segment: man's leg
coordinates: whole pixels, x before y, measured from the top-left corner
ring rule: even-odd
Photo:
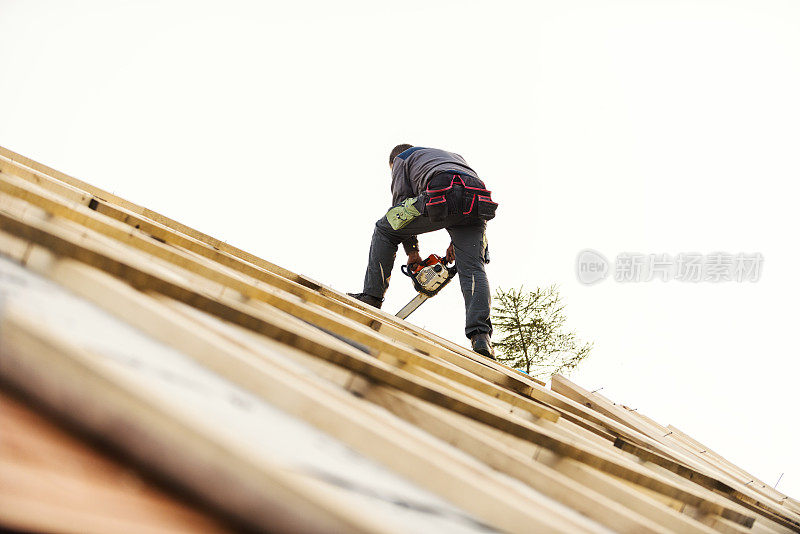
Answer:
[[[485,242],[485,234],[486,222],[481,220],[473,220],[468,223],[447,228],[453,243],[460,284],[465,303],[466,315],[465,335],[471,339],[478,334],[486,334],[490,337],[492,333],[492,328],[490,316],[491,309],[491,298],[490,289],[484,266]]]
[[[397,249],[402,239],[396,239],[385,217],[383,217],[376,222],[371,241],[366,272],[365,276],[363,293],[382,300],[388,287],[396,256]]]
[[[438,223],[432,223],[428,217],[420,215],[402,229],[394,230],[385,216],[378,220],[375,225],[370,247],[368,263],[365,276],[363,293],[379,300],[382,299],[388,287],[398,247],[404,238],[421,234],[445,228],[448,223],[452,223],[452,217]]]

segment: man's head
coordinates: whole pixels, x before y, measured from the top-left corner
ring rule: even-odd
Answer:
[[[390,153],[389,163],[391,167],[395,158],[401,153],[408,149],[413,147],[413,145],[407,144],[399,144],[392,149]]]

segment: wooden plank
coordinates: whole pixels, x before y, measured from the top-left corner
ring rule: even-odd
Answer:
[[[1,325],[3,331],[0,373],[4,380],[34,396],[62,416],[113,443],[141,462],[174,480],[180,480],[199,496],[240,520],[259,529],[267,527],[286,531],[296,529],[319,530],[332,527],[363,532],[374,532],[382,529],[359,520],[353,511],[343,513],[337,504],[326,500],[279,471],[228,453],[216,443],[155,407],[147,400],[93,372],[86,353],[68,346],[42,329],[36,318],[15,314],[13,308],[5,308]],[[127,431],[119,433],[120,424]]]
[[[509,398],[507,392],[502,391],[498,392],[490,389],[489,391],[499,398],[505,400]],[[164,247],[160,243],[156,242],[155,243],[148,240],[142,240],[145,244],[151,247]],[[520,406],[521,402],[524,404],[524,399],[519,399],[519,397],[513,397],[512,401],[516,406]],[[49,208],[49,211],[56,211],[58,214],[59,212],[52,206],[46,204],[42,207]],[[486,390],[482,387],[480,387],[484,385],[480,382],[476,382],[473,379],[471,383],[473,385],[477,383],[480,389]],[[414,363],[407,360],[401,360],[401,364],[402,363],[408,367],[408,363]],[[121,232],[123,237],[129,237],[129,234],[125,232]],[[465,380],[461,377],[461,381],[470,384],[470,380]],[[89,212],[90,217],[95,215],[93,213]],[[342,332],[341,333],[347,334],[350,332]],[[530,410],[530,406],[525,406],[527,408]],[[80,215],[80,217],[84,218],[84,215]],[[145,248],[146,251],[151,249]],[[440,373],[442,370],[437,369]],[[293,307],[290,311],[294,310]],[[119,235],[119,230],[117,230],[117,231]],[[252,294],[247,296],[253,296]],[[436,368],[434,365],[434,370]],[[593,430],[596,432],[598,430]]]
[[[284,353],[301,362],[303,366],[310,368],[316,373],[329,379],[333,382],[353,391],[360,396],[365,396],[364,387],[370,387],[366,381],[357,377],[353,374],[297,351],[287,352],[284,348]],[[258,346],[272,341],[239,328],[234,325],[225,325],[237,331],[227,336],[231,341],[242,345],[255,352],[259,352]],[[711,517],[718,517],[698,510],[699,517],[723,531],[731,531],[726,522],[714,523]],[[534,444],[520,440],[516,440],[516,445],[523,444],[531,448],[530,455],[536,450],[535,458],[542,458],[545,451]],[[572,460],[551,453],[549,457],[554,459],[554,468],[560,470]],[[678,503],[677,510],[687,510],[692,508],[686,504],[652,492],[662,501]],[[702,490],[711,501],[724,502],[722,497],[711,493],[706,490]],[[221,323],[209,321],[215,318],[208,317],[209,322],[201,323],[206,327],[218,329]],[[621,501],[627,505],[631,502],[636,503],[636,499],[629,494],[623,496]],[[506,440],[515,440],[512,436],[497,431],[496,438]],[[207,317],[200,312],[181,305],[180,310],[192,311],[198,317]],[[674,482],[684,486],[691,486],[690,482],[678,477]],[[630,484],[636,488],[633,495],[638,495],[647,490],[643,487]],[[605,475],[586,466],[582,466],[589,472],[594,472],[598,476],[609,478]],[[607,485],[603,486],[604,492],[613,493],[613,484],[610,492]],[[611,478],[615,483],[625,486],[621,481]],[[246,336],[253,337],[253,342],[247,341]],[[674,473],[666,472],[664,474],[674,477]],[[496,454],[493,450],[488,454]],[[578,465],[584,465],[577,462],[573,462]]]
[[[613,454],[596,452],[590,453],[556,435],[533,424],[509,420],[505,416],[464,401],[452,398],[439,389],[426,386],[396,370],[381,365],[351,347],[340,347],[320,334],[317,339],[306,337],[308,332],[302,332],[267,317],[250,315],[234,302],[223,299],[213,299],[179,283],[165,280],[149,272],[146,266],[136,267],[109,257],[87,245],[80,245],[63,236],[55,235],[63,232],[49,223],[22,223],[4,214],[0,214],[0,220],[7,231],[44,245],[54,252],[94,265],[143,289],[156,291],[223,318],[354,370],[368,378],[391,386],[541,445],[565,456],[571,457],[658,491],[709,507],[709,511],[733,518],[745,524],[753,519],[708,501],[691,492],[651,476],[646,470],[630,464],[620,462]]]
[[[584,470],[583,476],[590,493],[597,490],[595,479],[589,474],[593,473],[595,477],[604,477],[605,481],[599,489],[603,495],[613,495],[617,502],[627,507],[634,506],[645,517],[649,517],[677,531],[690,531],[694,528],[703,529],[685,518],[664,508],[660,503],[642,494],[642,487],[629,486],[578,462],[552,454],[559,459],[550,466],[555,471],[562,472],[566,466]],[[440,412],[442,420],[434,419],[431,423],[435,427],[431,433],[470,453],[476,458],[515,478],[526,481],[530,471],[525,469],[517,471],[514,464],[503,461],[505,451],[483,442],[484,448],[466,449],[463,445],[473,439],[474,430],[465,435],[461,430],[449,431],[451,421],[458,416],[447,417]],[[356,375],[297,351],[287,351],[283,349],[282,353],[322,376],[368,400],[374,400],[368,390],[386,390],[382,386],[371,384]],[[239,344],[251,351],[269,356],[272,340],[258,336],[232,325],[222,323],[200,312],[181,305],[175,304],[191,316],[201,319],[200,328],[209,328],[219,332],[232,342]],[[547,483],[552,476],[559,477],[558,473],[552,473],[538,478],[530,484],[547,495],[561,502],[572,499],[591,499],[591,496],[577,495],[564,496],[561,491],[564,487],[558,479],[551,488]],[[389,411],[396,412],[402,417],[417,424],[416,415],[420,412],[415,409],[405,409],[402,402],[397,403],[387,400],[384,392],[385,405]],[[518,440],[533,450],[541,450],[538,446]],[[494,438],[498,441],[502,437],[511,437],[499,432]],[[594,518],[604,524],[614,520]],[[529,462],[531,457],[529,453],[523,457]],[[617,523],[624,523],[625,519],[617,519]],[[483,426],[484,432],[491,430]],[[604,511],[597,511],[601,516]]]
[[[110,317],[69,295],[45,286],[38,297],[25,299],[21,308],[20,298],[8,299],[8,309],[35,312],[43,301],[50,303],[49,309],[37,317],[39,327],[53,330],[53,336],[79,342],[74,347],[86,365],[112,380],[122,389],[135,389],[144,402],[159,407],[162,412],[184,425],[203,427],[203,437],[225,444],[217,459],[227,466],[237,459],[280,465],[280,470],[313,495],[323,493],[327,500],[341,492],[339,507],[350,509],[359,515],[388,523],[392,530],[419,531],[420,521],[434,531],[474,532],[482,529],[474,521],[465,524],[460,518],[464,513],[433,499],[425,500],[421,491],[403,489],[407,484],[368,464],[351,450],[324,439],[322,433],[309,432],[307,425],[295,422],[296,429],[286,427],[287,416],[277,417],[276,411],[226,383],[216,375],[191,363],[188,358],[165,348],[128,327],[115,326]],[[531,524],[531,502],[526,500],[523,517],[511,513],[514,492],[492,484],[484,472],[472,485],[484,493],[480,502],[504,513],[501,524],[510,525],[511,518],[518,518],[518,528],[509,530],[520,532],[519,524]],[[428,447],[429,471],[435,471],[437,462],[450,468],[450,476],[438,479],[465,494],[469,493],[466,480],[451,473],[454,462],[445,461],[434,447]],[[272,369],[262,371],[262,387],[271,393],[280,388]],[[412,442],[418,450],[430,444],[414,440],[420,436],[404,434],[395,429],[401,441]],[[197,349],[210,353],[216,348],[207,345],[190,331],[188,336]],[[305,452],[294,460],[299,468],[280,460],[295,448]],[[125,440],[135,435],[135,428],[109,436]],[[30,276],[20,286],[30,293],[36,288]],[[294,396],[286,401],[299,410],[297,405],[310,407]],[[268,485],[239,488],[259,492],[270,491]],[[311,396],[319,394],[313,384],[303,384]],[[124,420],[125,415],[112,411],[111,422]],[[349,502],[361,495],[370,497],[364,504]],[[417,529],[404,520],[410,514],[414,515]],[[353,431],[354,425],[340,424],[341,432]],[[166,462],[171,458],[170,448],[160,451]],[[168,335],[174,336],[180,332],[161,326]],[[220,367],[234,364],[218,357]],[[0,279],[7,281],[8,270],[4,267]],[[391,507],[388,515],[375,509]],[[96,397],[93,402],[105,404],[105,399]],[[133,314],[137,311],[130,306],[125,313]],[[308,409],[312,416],[320,416],[316,410]],[[395,454],[397,462],[407,457]],[[496,497],[484,495],[490,490]],[[236,458],[226,458],[231,451]],[[275,442],[285,443],[276,449]],[[547,511],[535,514],[546,517]],[[359,411],[352,413],[358,420]]]
[[[104,533],[110,532],[133,533],[227,532],[229,527],[207,514],[192,508],[181,499],[164,491],[132,469],[111,458],[107,453],[85,443],[53,424],[17,398],[0,388],[0,475],[0,527],[29,531]]]
[[[147,223],[143,220],[134,220],[130,215],[135,214],[156,222],[162,229],[167,228],[172,232],[170,236],[160,235],[158,239],[173,238],[178,233],[190,237],[195,243],[203,243],[214,249],[258,267],[263,271],[272,273],[318,292],[328,298],[328,304],[345,302],[349,310],[359,310],[363,318],[368,318],[369,323],[373,323],[376,330],[387,328],[391,330],[393,335],[399,335],[403,341],[414,345],[419,342],[426,343],[425,337],[434,339],[437,343],[466,358],[454,361],[482,377],[487,369],[496,372],[490,374],[492,381],[498,380],[498,371],[503,377],[502,381],[496,383],[522,392],[532,383],[543,385],[541,381],[520,374],[497,363],[480,357],[458,345],[430,334],[384,311],[378,310],[302,276],[298,275],[208,236],[170,219],[90,185],[0,147],[0,171],[13,174],[64,194],[64,188],[53,183],[53,177],[74,189],[79,189],[94,196],[87,202],[94,203],[94,208],[107,215],[115,217],[138,228]],[[404,336],[405,329],[424,334],[421,340],[416,336]],[[159,229],[149,225],[148,230],[156,236]],[[118,206],[130,213],[124,215],[112,206]],[[207,249],[194,249],[199,253],[204,253]],[[183,247],[192,245],[183,241]],[[432,348],[437,345],[428,343]],[[448,357],[446,351],[442,357]]]
[[[741,505],[787,528],[800,530],[800,517],[788,510],[777,510],[773,505],[745,487],[729,479],[725,482],[707,474],[704,467],[692,458],[663,442],[665,437],[644,429],[644,422],[634,418],[622,408],[615,405],[598,395],[594,395],[557,374],[552,381],[552,387],[564,394],[569,394],[574,399],[589,403],[606,414],[616,418],[660,445],[658,452],[650,450],[621,438],[616,441],[616,446],[641,458],[661,466],[704,487],[721,493]]]
[[[535,462],[540,462],[565,475],[643,515],[657,520],[659,524],[669,526],[675,524],[673,530],[681,532],[687,528],[677,528],[687,520],[678,514],[677,519],[666,510],[661,503],[664,502],[678,510],[688,510],[693,508],[685,503],[643,487],[611,476],[579,462],[551,453],[534,444],[483,426],[483,432],[490,432],[493,438],[504,444],[511,444],[528,458],[533,457]],[[371,386],[359,376],[298,351],[285,353],[318,375],[324,377],[334,383],[353,391],[360,397],[365,396],[365,388],[378,386]],[[238,328],[234,325],[225,325],[237,330],[227,337],[237,343],[242,343],[251,350],[259,352],[258,346],[271,341]],[[697,519],[722,532],[733,532],[728,526],[731,522],[723,519],[719,516],[698,511]],[[494,458],[498,454],[503,454],[495,449],[488,449],[475,457],[484,461],[487,455]],[[462,437],[459,435],[452,437],[455,446],[459,446]],[[220,323],[202,322],[210,328],[218,327]],[[707,497],[713,500],[722,498],[710,493]],[[182,306],[181,308],[196,314],[202,313]],[[690,485],[690,483],[679,478],[679,484]],[[253,338],[252,342],[245,341],[245,335]],[[765,534],[771,531],[758,529]],[[518,478],[513,472],[508,475]],[[545,488],[542,492],[550,495]],[[715,523],[714,518],[721,520]]]
[[[281,295],[280,290],[255,286],[196,262],[175,249],[139,235],[119,228],[102,220],[92,210],[84,209],[82,213],[8,182],[6,178],[0,180],[0,190],[13,193],[24,201],[35,200],[38,207],[56,215],[68,215],[73,222],[78,222],[87,228],[98,231],[125,244],[154,255],[240,293],[246,297],[268,303],[296,317],[310,322],[360,343],[367,344],[381,352],[396,358],[405,366],[420,366],[433,371],[526,410],[535,416],[554,420],[558,419],[558,413],[511,392],[466,373],[460,369],[443,364],[434,358],[414,352],[395,343],[363,325],[355,324],[339,317],[326,309],[305,303],[289,295]]]
[[[532,527],[532,517],[522,517],[516,524],[511,521],[519,512],[509,505],[519,492],[496,481],[491,471],[459,460],[436,442],[372,411],[365,412],[365,401],[333,389],[288,365],[282,360],[290,347],[277,345],[275,350],[262,354],[256,365],[253,352],[246,353],[220,338],[208,328],[208,323],[180,320],[179,309],[196,311],[163,297],[149,297],[137,292],[123,283],[80,265],[62,265],[53,274],[54,278],[111,312],[132,321],[146,332],[196,358],[208,367],[238,383],[246,384],[250,390],[332,435],[344,440],[353,448],[380,461],[425,487],[435,490],[453,502],[485,515],[483,519],[488,523],[496,522],[498,515],[503,516],[499,527],[515,531]],[[536,509],[535,502],[528,502],[521,508],[534,510],[541,528],[556,529],[563,519],[553,519],[551,512]]]
[[[724,495],[741,506],[752,512],[758,513],[765,518],[792,531],[800,531],[800,526],[784,513],[778,513],[773,507],[766,505],[762,502],[756,501],[749,495],[745,495],[723,482],[717,479],[676,463],[654,452],[643,449],[639,446],[621,439],[615,444],[622,450],[630,452],[643,460],[651,462],[664,468],[703,487]]]
[[[739,483],[753,492],[752,498],[756,502],[761,502],[763,506],[769,505],[771,509],[780,512],[782,507],[782,499],[786,496],[776,491],[757,478],[749,477],[740,470],[722,458],[712,451],[708,451],[704,454],[700,454],[693,444],[671,429],[658,425],[665,440],[685,453],[690,455],[733,484]],[[639,414],[652,425],[653,421]],[[797,512],[789,508],[790,512]]]
[[[684,449],[675,447],[668,431],[656,423],[650,423],[643,417],[637,416],[624,408],[616,405],[599,395],[592,395],[581,388],[562,377],[555,377],[554,386],[577,397],[585,399],[597,408],[615,417],[655,440],[662,446],[661,451],[684,462],[679,463],[656,452],[644,449],[623,439],[617,440],[617,446],[644,459],[658,464],[705,487],[722,493],[751,511],[756,512],[788,529],[798,529],[800,525],[799,518],[790,511],[783,512],[750,489],[731,479],[718,471],[716,477],[707,475],[704,470],[712,467],[701,458],[695,459],[696,455],[687,456]]]
[[[523,450],[531,447],[538,452],[534,455],[538,462],[545,452],[553,459],[549,465],[560,472],[566,467],[579,468],[583,470],[582,476],[590,481],[589,487],[596,490],[600,488],[604,495],[615,496],[626,506],[633,506],[644,511],[647,517],[655,515],[662,524],[671,524],[671,517],[662,515],[664,510],[653,509],[654,504],[658,508],[658,502],[641,494],[647,489],[633,484],[624,484],[611,477],[573,460],[559,456],[527,442],[517,440],[517,445],[524,445]],[[434,419],[428,421],[432,426],[426,427],[433,433],[442,437],[457,446],[462,447],[474,437],[458,432],[452,435],[448,420]],[[472,451],[481,459],[501,470],[509,464],[503,458],[503,452],[496,449],[487,448],[483,450],[476,448]],[[405,408],[403,403],[392,397],[391,402],[387,401],[384,406],[411,421],[416,420],[419,415],[419,410]],[[363,380],[354,382],[338,377],[360,396],[373,400],[368,391],[369,385]],[[698,517],[718,530],[726,532],[732,530],[727,526],[729,522],[715,523],[712,518],[718,516],[698,511]],[[512,470],[507,473],[519,479],[525,470],[520,471]],[[678,503],[678,509],[690,508],[684,502],[666,500]],[[709,493],[707,497],[714,501],[718,501],[722,498]],[[507,435],[497,434],[496,438],[516,439]],[[677,531],[687,531],[688,527],[684,526]],[[600,484],[596,477],[605,477]],[[483,427],[483,431],[498,431]],[[678,515],[678,523],[685,520]],[[319,367],[311,366],[318,372]],[[664,499],[663,495],[658,495],[659,499]],[[457,417],[451,414],[451,418]]]
[[[771,487],[756,477],[726,459],[706,446],[672,425],[668,425],[667,430],[673,433],[675,438],[695,452],[697,456],[708,456],[714,459],[719,467],[725,469],[733,476],[738,477],[740,482],[747,483],[753,480],[756,484],[754,489],[760,493],[772,499],[777,503],[786,506],[796,512],[800,512],[800,508],[794,509],[789,502],[790,498],[781,492]]]
[[[444,412],[434,406],[427,405],[400,392],[392,391],[384,387],[376,387],[362,392],[367,399],[377,403],[478,458],[495,468],[530,485],[599,522],[616,532],[667,532],[674,531],[658,521],[664,521],[673,526],[680,526],[680,532],[712,532],[699,524],[692,522],[678,514],[670,515],[665,508],[648,510],[652,515],[648,517],[634,512],[621,503],[607,497],[596,490],[578,483],[547,467],[509,449],[490,437],[474,431],[458,420],[458,416]]]
[[[732,506],[735,512],[748,515],[750,511],[740,505],[732,504],[722,496],[697,486],[683,478],[654,464],[644,464],[652,471],[650,476],[663,477],[680,486],[693,488],[703,498],[710,502],[719,504],[723,506]],[[694,509],[694,517],[701,518],[709,524],[714,523],[709,518],[719,516],[708,512],[708,506],[691,503],[670,497],[662,493],[660,494],[644,486],[639,486],[634,483],[621,478],[620,481],[636,488],[639,493],[644,493],[684,513]],[[562,471],[566,462],[571,461],[559,456],[546,449],[539,447],[532,449],[531,444],[507,435],[502,437],[503,442],[525,454],[531,455],[537,461],[544,463]],[[785,532],[782,528],[757,515],[758,530],[764,530],[765,525],[769,525],[767,530],[776,529],[775,532]],[[614,494],[613,486],[610,492],[608,486],[602,478],[598,480],[593,480],[594,485],[605,489],[608,494]],[[717,526],[724,530],[729,530],[725,522]],[[487,429],[499,437],[494,429]],[[607,475],[595,472],[602,477]],[[587,466],[582,466],[592,472]],[[625,502],[632,500],[628,498]],[[477,426],[477,422],[472,425]],[[587,473],[583,473],[584,478]]]
[[[393,367],[383,364],[372,357],[320,331],[309,332],[276,315],[267,316],[266,309],[258,311],[231,298],[212,296],[186,284],[180,277],[169,276],[175,280],[167,280],[153,270],[155,266],[148,262],[139,262],[139,267],[112,258],[96,245],[80,246],[60,227],[48,222],[31,220],[24,224],[3,212],[0,219],[5,229],[46,246],[55,252],[96,266],[129,282],[137,288],[156,291],[241,325],[298,347],[342,365],[354,368],[374,379],[386,382],[437,403],[443,404],[501,426],[510,426],[524,432],[495,411],[457,399],[440,388],[431,387],[401,371],[395,372]],[[86,235],[76,238],[90,245]]]
[[[582,415],[586,415],[584,412]],[[595,424],[594,422],[593,424]]]
[[[0,158],[4,159],[21,170],[28,170],[41,176],[53,177],[73,187],[87,192],[94,196],[120,206],[130,211],[141,215],[220,250],[222,250],[271,272],[277,273],[308,287],[318,287],[317,283],[305,277],[298,275],[237,248],[191,228],[156,212],[137,205],[111,193],[15,153],[10,150],[0,146]]]
[[[783,512],[779,503],[751,484],[752,480],[744,481],[739,480],[717,466],[707,457],[695,454],[691,448],[686,446],[677,439],[673,432],[647,417],[622,407],[630,415],[642,422],[641,429],[649,435],[654,437],[674,451],[687,456],[696,461],[699,466],[708,469],[713,481],[708,484],[715,484],[723,483],[726,487],[721,487],[718,491],[730,494],[732,498],[741,503],[745,508],[760,513],[771,521],[779,524],[788,529],[796,530],[800,525],[800,517],[796,515],[792,518],[792,511]],[[617,444],[627,450],[631,450],[635,447],[623,442]],[[676,470],[671,466],[666,466],[671,470]],[[692,480],[698,480],[696,475]]]
[[[480,382],[470,381],[469,377],[461,377],[460,380],[467,383],[484,391],[524,409],[526,409],[546,418],[554,418],[554,413],[551,411],[542,411],[540,407],[533,405],[528,401],[511,392],[499,391],[496,388],[487,390]],[[605,439],[613,440],[616,436],[605,431],[595,424],[569,414],[568,416],[571,421],[584,427]],[[461,367],[468,368],[472,366],[477,366],[479,375],[487,376],[487,372],[492,373],[493,371],[478,363],[467,360],[456,355],[450,355],[450,362],[454,356],[457,362],[460,362]],[[434,362],[428,361],[423,353],[421,363],[440,372],[444,370],[445,374],[451,373],[451,371],[438,365]],[[145,245],[152,248],[144,250],[150,250],[154,248],[162,247],[168,251],[175,250],[168,247],[164,247],[161,243],[152,241],[148,239],[144,239],[140,241]],[[505,383],[505,378],[490,374],[488,377],[496,383],[501,384]],[[82,221],[86,219],[86,213],[74,215],[76,219]],[[130,234],[123,231],[122,236],[126,239],[131,239],[134,237]],[[45,204],[52,211],[57,211],[51,205]],[[439,348],[437,354],[441,357],[443,352]],[[412,357],[418,360],[420,359],[419,355],[412,355]],[[22,198],[30,199],[30,195]],[[468,365],[462,362],[470,362]],[[89,212],[90,216],[95,214]],[[118,235],[120,230],[116,229]],[[176,263],[181,264],[181,260]],[[524,386],[529,390],[529,386]],[[289,305],[295,305],[290,302]],[[417,350],[424,352],[422,349]]]
[[[696,448],[682,439],[673,431],[644,415],[632,410],[625,406],[621,406],[633,417],[642,421],[649,434],[654,434],[660,436],[663,444],[668,445],[674,450],[686,455],[708,469],[710,474],[714,474],[724,481],[738,482],[749,486],[755,491],[761,495],[770,499],[778,501],[762,491],[754,484],[755,480],[750,477],[742,481],[738,474],[732,472],[719,462],[714,459],[711,454],[698,454]]]
[[[154,337],[180,349],[182,353],[196,359],[219,375],[224,376],[330,434],[342,439],[355,450],[361,451],[402,472],[475,511],[483,513],[499,528],[513,532],[524,532],[533,525],[564,532],[592,532],[597,530],[578,517],[566,518],[557,511],[550,511],[538,496],[508,485],[485,466],[465,460],[445,445],[385,414],[381,415],[366,409],[367,403],[340,390],[336,390],[284,363],[279,352],[274,352],[268,360],[230,345],[197,322],[182,319],[182,315],[162,302],[92,268],[69,260],[52,263],[52,273],[55,280],[66,283],[72,290],[91,299]]]
[[[160,257],[215,281],[236,289],[252,298],[257,298],[283,308],[304,306],[313,310],[312,304],[319,304],[331,311],[324,320],[340,327],[341,315],[370,327],[359,331],[363,335],[369,335],[375,331],[384,333],[389,337],[410,345],[421,354],[424,365],[434,365],[427,356],[435,356],[475,374],[503,388],[527,391],[529,384],[521,381],[516,373],[459,347],[455,354],[449,349],[408,332],[403,328],[386,323],[369,314],[278,276],[255,267],[191,239],[182,236],[142,219],[135,219],[113,207],[76,192],[66,190],[67,186],[49,185],[71,200],[73,204],[67,204],[23,181],[7,169],[0,183],[2,191],[99,232]],[[249,283],[225,274],[219,267],[210,267],[171,247],[164,246],[161,241],[191,250],[244,274],[253,279]],[[527,405],[531,410],[538,411],[540,417],[557,418],[557,412],[495,388],[492,393]],[[256,280],[261,280],[300,297],[305,302],[300,302],[263,291],[263,285]],[[116,217],[129,226],[120,228],[107,219],[98,217],[95,211]],[[95,201],[94,211],[80,208]],[[398,348],[395,343],[383,350],[393,350]],[[130,232],[130,226],[135,227],[139,232]],[[295,309],[291,313],[309,312]],[[38,183],[48,178],[37,177]],[[351,337],[359,334],[342,333]]]

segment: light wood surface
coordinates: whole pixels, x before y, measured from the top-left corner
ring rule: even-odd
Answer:
[[[195,505],[170,494],[118,459],[74,436],[45,417],[35,408],[0,387],[0,513],[0,526],[29,531],[59,530],[65,532],[100,533],[114,532],[127,533],[215,533],[230,532],[229,528],[217,519],[199,511]]]
[[[37,315],[36,292],[19,291],[0,312],[1,339],[0,380],[9,381],[97,439],[135,458],[138,463],[214,509],[258,529],[281,531],[465,531],[492,529],[510,532],[800,532],[800,505],[682,433],[581,388],[562,377],[555,377],[550,387],[414,325],[126,200],[0,147],[0,253],[45,278],[52,296],[66,289],[79,298],[71,307],[92,306],[145,335],[154,345],[147,355],[127,356],[145,365],[168,365],[167,348],[189,359],[168,372],[187,382],[208,374],[208,385],[265,411],[236,437],[230,426],[249,419],[233,406],[219,405],[129,366],[123,373],[110,364],[128,348],[99,345],[77,311],[73,330],[42,322],[55,311]],[[56,510],[37,527],[58,531],[52,517],[69,519],[81,512],[62,505],[53,491],[42,491],[43,503],[32,503],[23,470],[33,468],[15,457],[0,457],[0,472],[16,483],[0,504],[0,523],[34,519],[42,505]],[[294,465],[303,461],[299,424],[309,425],[327,447],[332,475],[323,462],[312,475]],[[37,477],[89,495],[95,486],[55,463],[38,466]],[[108,497],[115,515],[90,507],[84,513],[98,512],[98,523],[124,533],[137,516],[124,500]],[[298,436],[296,451],[278,447],[261,428],[274,408],[285,414],[277,419]],[[370,476],[334,450],[342,445],[374,465]],[[174,516],[213,530],[221,525],[192,509]],[[424,515],[414,505],[398,508],[395,498],[379,497],[393,487],[408,501],[438,511]],[[138,430],[136,436],[112,431],[115,418]],[[286,455],[284,465],[269,456],[270,446]],[[163,461],[166,452],[183,455],[176,462]],[[156,506],[139,495],[136,506]],[[272,487],[268,496],[256,488]]]

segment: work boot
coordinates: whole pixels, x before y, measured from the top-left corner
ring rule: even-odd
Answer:
[[[471,337],[471,343],[474,351],[484,356],[493,360],[496,360],[489,335],[486,333],[480,333]]]
[[[381,308],[383,301],[384,300],[364,293],[348,293],[346,294],[356,299],[379,309]]]

